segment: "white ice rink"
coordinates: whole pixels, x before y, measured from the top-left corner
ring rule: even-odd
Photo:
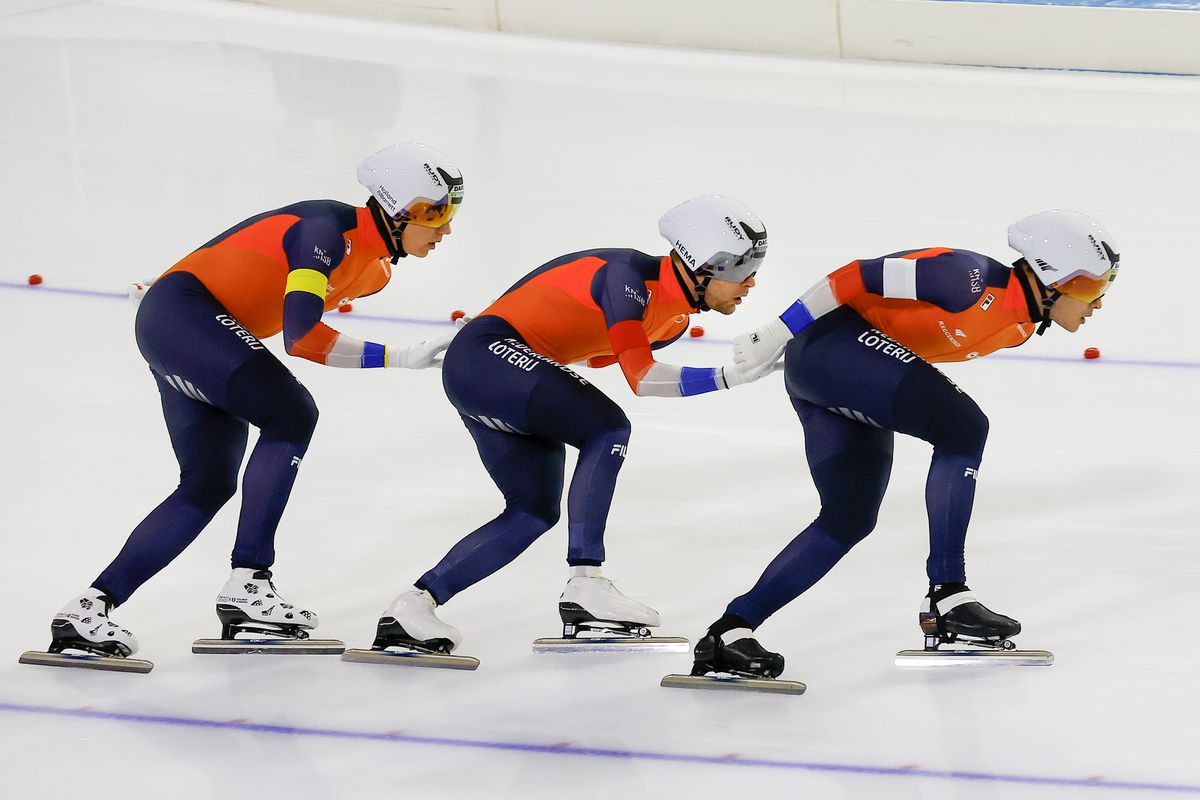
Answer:
[[[308,16],[217,2],[104,3],[3,0],[0,4],[0,300],[4,324],[0,384],[0,601],[6,632],[0,663],[0,798],[497,798],[1101,798],[1200,794],[1200,500],[1200,356],[1193,310],[1200,277],[1200,78],[820,62],[565,42]],[[733,318],[697,318],[708,334],[661,353],[669,362],[711,366],[727,360],[727,340],[776,313],[820,276],[848,261],[913,247],[949,244],[1011,260],[1004,231],[1013,218],[1049,207],[1079,208],[1105,221],[1119,242],[1124,268],[1103,310],[1074,337],[1057,328],[1012,354],[944,368],[989,413],[992,425],[968,546],[968,580],[986,603],[1023,621],[1022,645],[1055,651],[1052,668],[904,672],[891,663],[895,650],[920,645],[915,613],[924,589],[926,444],[901,438],[878,529],[821,583],[762,627],[761,641],[787,656],[786,676],[809,684],[802,698],[659,689],[660,676],[689,668],[689,656],[533,656],[530,640],[558,632],[556,600],[564,582],[565,520],[509,567],[453,600],[441,612],[483,664],[476,673],[346,664],[334,657],[192,656],[191,639],[218,634],[212,599],[226,578],[237,508],[232,502],[193,546],[116,613],[157,666],[149,676],[18,666],[19,652],[47,645],[49,618],[111,560],[132,528],[178,480],[153,384],[135,346],[125,283],[158,272],[239,219],[304,198],[366,199],[353,170],[364,155],[397,140],[426,141],[449,153],[466,174],[466,202],[450,236],[429,259],[402,261],[388,290],[327,321],[356,337],[401,344],[444,331],[451,309],[479,310],[524,273],[562,252],[608,246],[666,252],[655,226],[661,211],[700,191],[726,192],[756,209],[770,228],[771,249],[756,290]],[[340,371],[288,358],[323,414],[278,538],[280,591],[319,610],[324,634],[366,647],[384,605],[501,504],[434,372]],[[666,634],[697,636],[818,510],[798,425],[777,375],[749,387],[685,400],[636,399],[611,368],[586,374],[628,410],[634,434],[609,524],[607,571],[622,589],[661,610]]]

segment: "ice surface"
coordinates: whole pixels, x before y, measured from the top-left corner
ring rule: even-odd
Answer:
[[[170,1],[121,4],[19,2],[0,9],[0,217],[3,221],[0,302],[6,324],[0,385],[0,595],[11,642],[0,664],[0,798],[59,798],[107,785],[123,798],[426,796],[445,791],[456,797],[723,797],[1052,798],[1200,793],[1196,617],[1200,601],[1198,499],[1200,355],[1194,332],[1200,86],[1195,79],[804,61],[549,41],[291,14],[254,6]],[[467,200],[450,236],[427,261],[402,261],[389,289],[328,322],[355,336],[400,344],[446,330],[452,309],[478,310],[529,269],[563,252],[608,245],[664,252],[655,225],[660,212],[700,191],[721,191],[749,203],[769,225],[772,248],[756,289],[734,318],[702,319],[708,335],[660,353],[669,362],[711,366],[727,359],[724,341],[780,310],[821,275],[850,260],[929,244],[972,248],[1006,260],[1005,228],[1013,218],[1048,207],[1075,207],[1101,218],[1117,236],[1125,265],[1107,306],[1074,337],[1057,330],[1012,354],[945,369],[990,415],[992,426],[968,548],[970,585],[990,605],[1023,621],[1022,646],[1054,651],[1051,669],[904,671],[891,663],[896,650],[921,645],[915,612],[924,589],[926,445],[902,439],[878,529],[822,582],[760,629],[764,644],[787,655],[786,677],[808,684],[804,697],[661,690],[659,678],[690,667],[688,655],[532,656],[530,641],[559,633],[555,602],[564,582],[565,521],[511,565],[441,610],[482,663],[476,673],[343,664],[335,657],[192,656],[190,641],[219,632],[212,600],[225,579],[237,508],[232,503],[186,553],[115,613],[157,667],[145,676],[17,666],[19,652],[47,644],[49,617],[104,567],[142,516],[174,487],[177,475],[151,380],[133,342],[126,282],[151,276],[240,218],[302,198],[364,199],[353,170],[363,155],[396,140],[428,141],[453,156],[466,174]],[[367,647],[378,612],[463,534],[497,512],[500,502],[434,372],[349,372],[288,360],[322,407],[321,421],[278,538],[280,592],[321,612],[321,634]],[[635,398],[612,368],[587,375],[627,409],[635,430],[609,526],[607,571],[623,590],[662,611],[664,635],[697,636],[817,511],[798,424],[776,376],[746,388],[681,401]]]

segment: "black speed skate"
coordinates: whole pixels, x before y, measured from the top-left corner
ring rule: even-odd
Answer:
[[[661,680],[660,686],[671,688],[728,689],[789,694],[802,694],[806,688],[802,683],[777,679],[784,669],[784,656],[767,650],[745,629],[745,636],[738,636],[742,631],[735,632],[727,644],[721,636],[709,633],[700,640],[694,650],[694,663],[690,675],[669,674]]]
[[[923,600],[917,620],[924,635],[925,645],[922,651],[901,651],[896,658],[897,665],[922,665],[1000,663],[1039,665],[1052,663],[1053,655],[1045,651],[1020,651],[1011,639],[1021,632],[1021,625],[1015,619],[993,612],[981,603],[964,583],[933,585]]]
[[[951,644],[961,639],[965,642],[1005,649],[1014,649],[1015,645],[1009,640],[1021,631],[1020,623],[1009,617],[995,613],[980,603],[966,585],[961,583],[933,586],[924,599],[919,615],[919,625],[926,638],[926,648],[935,647],[939,644]]]
[[[783,671],[785,662],[783,655],[768,651],[753,637],[742,638],[725,645],[720,636],[708,635],[699,640],[694,652],[695,660],[691,673],[694,677],[716,673],[753,678],[777,678]]]

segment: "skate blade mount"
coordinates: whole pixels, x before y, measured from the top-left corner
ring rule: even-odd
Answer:
[[[895,665],[907,667],[969,666],[1050,666],[1054,660],[1053,654],[1043,650],[996,649],[985,648],[971,649],[956,647],[952,649],[938,649],[906,650],[898,652],[895,657]]]
[[[479,667],[479,659],[467,656],[399,649],[348,649],[342,655],[341,660],[349,662],[384,664],[399,666],[437,668],[474,671]]]
[[[806,691],[806,685],[800,682],[767,678],[755,678],[712,674],[701,676],[678,674],[669,674],[661,680],[660,687],[675,688],[748,691],[779,694],[800,695]]]
[[[339,655],[345,652],[345,643],[338,640],[274,638],[254,638],[234,639],[199,639],[193,642],[192,654],[275,654],[298,655]]]
[[[19,663],[24,664],[136,673],[143,674],[149,673],[153,668],[153,663],[145,660],[103,655],[65,652],[55,653],[39,651],[26,651],[19,659]]]
[[[1011,640],[992,639],[988,640],[926,635],[924,650],[905,650],[897,653],[895,660],[896,666],[1049,666],[1054,662],[1053,654],[1043,650],[1019,650]],[[948,649],[940,648],[948,645]]]
[[[588,637],[581,636],[568,638],[540,638],[533,641],[532,648],[533,653],[632,653],[655,652],[690,652],[691,646],[688,639],[681,637],[596,636]]]

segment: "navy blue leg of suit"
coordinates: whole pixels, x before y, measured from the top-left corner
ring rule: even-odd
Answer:
[[[174,272],[152,286],[140,306],[135,327],[137,341],[158,385],[166,424],[180,468],[180,485],[136,527],[118,555],[93,584],[118,604],[181,553],[235,493],[239,469],[246,449],[249,424],[261,431],[244,475],[242,505],[232,562],[234,567],[268,568],[274,561],[274,535],[318,417],[311,395],[279,361],[255,339],[238,336],[226,311],[192,274]]]
[[[604,531],[615,485],[630,435],[630,424],[620,407],[576,373],[533,352],[507,322],[495,317],[482,317],[471,322],[455,338],[443,362],[443,380],[447,396],[461,415],[476,444],[481,459],[505,499],[505,511],[458,542],[444,558],[415,583],[442,603],[511,562],[558,521],[564,479],[565,443],[580,449],[568,496],[568,564],[600,564],[604,559]]]
[[[850,308],[843,308],[818,320],[788,345],[785,358],[787,389],[804,428],[806,458],[822,503],[819,516],[773,560],[753,588],[730,604],[726,612],[742,618],[753,628],[817,582],[859,541],[873,530],[892,465],[893,431],[921,438],[935,447],[925,491],[931,548],[926,570],[931,583],[965,582],[964,546],[988,425],[985,415],[971,399],[930,364],[906,350],[891,348],[891,343]]]

